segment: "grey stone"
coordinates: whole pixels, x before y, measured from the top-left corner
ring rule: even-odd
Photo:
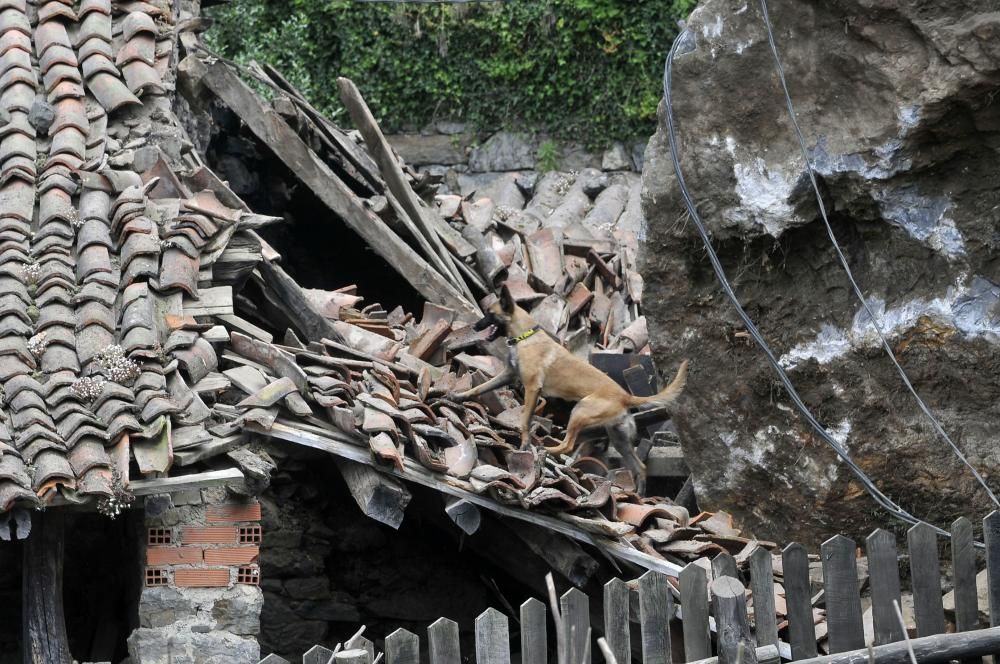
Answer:
[[[580,179],[583,191],[589,198],[594,199],[603,191],[608,187],[611,181],[608,175],[599,172],[591,176],[583,176],[582,173]]]
[[[198,623],[190,626],[191,632],[202,633],[208,633],[212,631],[212,625],[202,623]]]
[[[173,507],[169,493],[156,495],[147,496],[144,501],[145,516],[148,518],[154,518],[159,517],[169,510]]]
[[[312,550],[305,551],[297,549],[275,548],[277,549],[269,549],[267,555],[262,556],[262,574],[279,578],[313,576],[321,573],[324,568],[323,558],[320,552]]]
[[[296,614],[308,619],[335,622],[342,622],[355,623],[361,621],[361,615],[356,603],[348,596],[338,593],[344,597],[340,599],[308,600],[297,603],[294,608]]]
[[[29,111],[28,120],[31,125],[39,135],[47,135],[48,131],[55,119],[55,108],[41,97],[37,97],[34,101]]]
[[[560,170],[567,171],[581,171],[587,168],[600,168],[601,164],[601,156],[586,149],[583,145],[575,143],[570,143],[561,146],[558,166]]]
[[[540,174],[536,172],[529,172],[521,174],[515,179],[515,183],[526,199],[530,199],[533,195],[540,176]]]
[[[167,626],[181,619],[195,615],[196,607],[192,591],[184,591],[165,586],[145,587],[141,593],[139,605],[139,626],[154,628]]]
[[[223,631],[215,631],[208,633],[201,633],[175,627],[157,629],[141,628],[134,630],[128,639],[128,648],[133,664],[257,664],[260,659],[260,647],[255,639],[242,637]]]
[[[200,490],[196,489],[179,492],[172,494],[172,499],[175,505],[181,506],[184,505],[199,505],[202,503]]]
[[[984,4],[940,1],[883,5],[876,21],[862,0],[827,3],[773,0],[770,13],[781,17],[782,55],[798,118],[838,237],[861,288],[918,391],[979,471],[989,479],[1000,473],[994,410],[1000,397],[1000,275],[996,268],[998,186],[993,143],[1000,130],[995,109],[981,100],[985,90],[996,90],[1000,65],[995,36],[980,27],[996,21]],[[690,50],[675,59],[673,75],[674,112],[686,178],[729,277],[801,395],[879,489],[924,521],[946,525],[958,515],[983,515],[993,507],[986,494],[938,436],[902,386],[831,247],[775,77],[774,65],[760,17],[723,0],[706,0],[689,16]],[[760,350],[722,331],[744,329],[707,266],[703,245],[691,223],[679,223],[686,213],[672,167],[663,117],[645,153],[643,198],[651,236],[643,258],[644,304],[657,366],[669,376],[684,357],[696,367],[673,413],[701,509],[730,511],[743,529],[763,539],[817,544],[834,532],[860,540],[875,527],[899,525],[865,492],[832,447],[822,442],[794,409]]]
[[[636,172],[640,172],[643,170],[645,150],[648,143],[647,139],[631,142],[630,149],[630,153],[633,164],[633,168]]]
[[[609,171],[631,170],[633,164],[631,156],[623,143],[616,142],[607,150],[603,153],[601,166],[602,170]]]
[[[215,600],[212,606],[211,614],[216,623],[216,629],[222,629],[240,635],[257,635],[260,630],[260,615],[263,604],[263,592],[259,587],[238,584],[232,588],[225,591],[222,596]]]
[[[435,128],[438,133],[448,135],[457,135],[466,133],[467,129],[467,125],[463,122],[447,121],[440,121],[435,124]]]
[[[989,613],[989,585],[987,575],[987,570],[983,570],[976,575],[976,584],[979,613],[979,619],[984,626],[990,624]],[[944,609],[948,614],[952,614],[955,610],[955,592],[952,590],[943,596],[943,605]]]
[[[473,149],[469,157],[469,167],[473,172],[510,171],[534,168],[536,147],[530,137],[505,131],[500,131],[493,135],[480,146]]]

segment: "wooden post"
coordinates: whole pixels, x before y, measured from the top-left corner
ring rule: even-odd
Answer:
[[[884,529],[877,529],[866,538],[866,551],[868,556],[872,603],[873,624],[875,633],[875,646],[903,640],[904,633],[895,612],[894,602],[900,602],[900,583],[896,542],[894,536]]]
[[[665,574],[648,570],[639,580],[639,593],[643,664],[671,664],[671,644],[669,623],[673,613],[672,601]]]
[[[995,627],[1000,626],[1000,511],[992,511],[983,521],[983,530],[984,540],[987,556],[987,578],[990,616],[991,626]]]
[[[535,598],[529,598],[520,606],[521,638],[521,664],[546,664],[548,658],[546,620],[546,611],[544,603]]]
[[[789,636],[792,656],[793,660],[813,658],[817,656],[817,646],[812,612],[808,554],[802,544],[792,543],[785,547],[782,554],[782,562],[789,626]]]
[[[830,650],[832,654],[864,647],[865,643],[856,564],[856,546],[853,540],[838,534],[822,544],[821,550]]]
[[[302,664],[329,664],[334,652],[320,645],[316,645],[307,651],[302,658]]]
[[[337,460],[336,464],[354,499],[365,515],[397,530],[403,521],[404,511],[412,496],[408,489],[399,481],[368,466],[345,460]]]
[[[762,547],[755,550],[751,555],[749,560],[754,612],[754,630],[757,646],[778,645],[778,634],[774,590],[774,577],[770,551]]]
[[[511,664],[510,654],[508,618],[495,609],[489,608],[476,618],[475,625],[476,649],[476,664]]]
[[[710,585],[716,620],[719,664],[757,664],[757,654],[751,636],[746,605],[745,587],[736,579],[731,577],[719,577]]]
[[[334,664],[372,664],[372,657],[366,649],[358,648],[342,650],[334,654]]]
[[[683,615],[683,635],[685,660],[689,662],[709,658],[712,652],[709,619],[708,588],[707,572],[701,567],[690,562],[678,575]]]
[[[945,628],[940,579],[940,568],[937,545],[937,537],[933,529],[927,523],[919,523],[910,528],[907,534],[913,590],[915,619],[918,636],[927,636],[943,633]]]
[[[27,664],[71,664],[73,660],[69,650],[68,639],[63,608],[64,513],[59,510],[32,513],[32,532],[24,543],[22,573],[22,663]]]
[[[631,664],[631,655],[629,613],[629,590],[625,582],[617,578],[609,581],[604,587],[604,609],[605,637],[610,650],[614,657],[617,664]]]
[[[404,629],[399,628],[385,638],[385,648],[386,664],[419,664],[419,637],[415,634]]]
[[[455,621],[442,617],[428,627],[428,636],[430,664],[461,664],[459,633],[458,625]]]

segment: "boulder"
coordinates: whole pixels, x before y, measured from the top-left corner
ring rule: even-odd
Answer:
[[[1000,403],[1000,261],[1000,172],[996,169],[1000,122],[993,100],[1000,90],[1000,19],[984,2],[943,0],[904,2],[771,0],[770,10],[790,89],[835,233],[856,276],[915,386],[972,463],[999,489],[1000,456],[996,452]],[[688,50],[675,59],[673,95],[684,174],[733,287],[807,403],[881,490],[919,517],[945,527],[957,516],[981,517],[991,507],[987,497],[944,442],[936,437],[881,349],[827,237],[784,104],[758,4],[706,0],[690,15]],[[871,498],[830,448],[801,419],[722,292],[683,206],[673,172],[661,107],[660,127],[644,154],[644,207],[650,230],[643,259],[652,346],[663,373],[671,374],[683,357],[692,361],[689,385],[677,408],[676,422],[701,508],[727,510],[759,537],[815,543],[838,531],[860,538],[874,527],[896,523]]]
[[[245,638],[223,631],[204,632],[192,629],[197,624],[177,624],[172,626],[158,629],[142,628],[134,630],[128,639],[128,649],[133,664],[163,664],[169,662],[173,664],[255,664],[260,661],[260,647],[253,638]]]

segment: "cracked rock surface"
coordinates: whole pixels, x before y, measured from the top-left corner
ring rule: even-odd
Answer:
[[[857,280],[916,387],[956,443],[997,490],[1000,459],[996,446],[1000,387],[1000,170],[996,169],[1000,139],[1000,17],[986,1],[891,2],[771,0],[769,6],[790,89],[833,228]],[[736,293],[779,357],[807,404],[883,491],[914,514],[946,528],[960,514],[979,519],[992,507],[988,498],[919,411],[885,354],[839,263],[824,228],[786,110],[757,2],[708,0],[690,16],[693,48],[674,63],[675,112],[684,174]],[[839,531],[862,537],[874,527],[892,523],[861,488],[835,454],[806,427],[722,292],[680,199],[662,121],[646,152],[644,206],[650,230],[644,256],[653,349],[661,367],[690,356],[693,370],[676,420],[702,508],[729,510],[760,537],[817,542]]]

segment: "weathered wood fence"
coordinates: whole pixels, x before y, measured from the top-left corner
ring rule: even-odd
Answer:
[[[1000,652],[1000,511],[995,511],[982,521],[989,583],[990,628],[981,630],[976,582],[977,560],[972,521],[963,517],[951,524],[950,554],[954,580],[954,631],[948,635],[942,596],[938,537],[930,526],[918,523],[906,533],[916,636],[906,634],[897,607],[901,605],[901,581],[896,538],[886,530],[876,530],[863,542],[869,570],[873,639],[866,639],[857,564],[858,548],[854,541],[839,534],[823,543],[820,553],[823,581],[822,592],[812,595],[807,549],[795,542],[785,547],[780,556],[784,593],[777,595],[771,551],[759,548],[749,558],[748,588],[743,582],[734,556],[722,552],[709,565],[689,563],[675,579],[651,570],[632,583],[611,579],[603,588],[604,626],[591,630],[589,596],[574,587],[562,595],[554,609],[557,635],[549,642],[546,604],[531,598],[519,607],[521,664],[547,664],[553,651],[558,651],[558,664],[587,664],[605,661],[609,664],[632,664],[632,631],[637,626],[643,664],[671,664],[676,653],[683,653],[683,661],[704,664],[775,664],[781,660],[805,661],[811,664],[903,664],[909,661],[911,648],[920,664],[972,658]],[[475,661],[479,664],[511,664],[510,618],[492,607],[480,615],[475,622]],[[376,656],[373,643],[357,635],[335,651],[317,646],[303,656],[303,664],[377,664],[382,655]],[[458,623],[442,617],[427,628],[430,664],[461,664]],[[385,664],[420,664],[419,636],[400,628],[385,638]],[[824,603],[828,655],[819,657],[816,603]],[[670,620],[681,619],[682,644],[672,644]],[[637,624],[630,617],[631,593],[637,594]],[[286,661],[272,654],[260,664],[280,664]],[[592,645],[592,637],[603,633],[601,648]],[[781,617],[776,610],[776,600],[785,602]],[[779,627],[787,633],[786,641],[779,640]]]

